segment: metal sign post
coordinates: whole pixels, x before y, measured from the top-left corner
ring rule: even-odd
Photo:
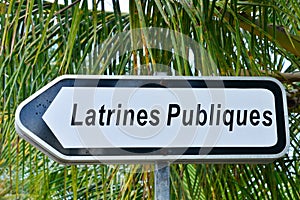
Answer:
[[[170,166],[169,162],[156,162],[155,165],[155,187],[155,200],[165,200],[170,199]]]
[[[170,199],[170,166],[169,162],[157,161],[159,162],[155,162],[155,169],[154,176],[155,183],[154,181],[155,193],[155,200],[165,200]],[[153,75],[155,76],[167,76],[167,72],[158,72]]]
[[[60,163],[70,164],[129,163],[155,163],[155,199],[169,199],[170,193],[170,172],[169,163],[247,163],[270,162],[282,156],[287,152],[289,144],[288,119],[286,96],[284,89],[281,83],[275,79],[264,77],[179,77],[157,76],[148,77],[125,76],[100,76],[66,75],[57,78],[38,91],[23,102],[17,107],[15,126],[19,135]]]

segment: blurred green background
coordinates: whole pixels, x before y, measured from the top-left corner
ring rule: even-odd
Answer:
[[[161,71],[167,71],[169,75],[190,76],[271,76],[280,80],[286,88],[288,101],[291,142],[289,154],[269,164],[171,164],[171,199],[300,199],[300,159],[299,108],[300,98],[299,94],[300,42],[300,0],[250,0],[246,1],[228,0],[179,0],[134,0],[127,2],[129,9],[121,12],[122,4],[117,0],[109,1],[113,9],[107,10],[103,0],[79,1],[65,2],[61,4],[37,0],[14,0],[8,1],[0,0],[0,171],[0,199],[154,199],[154,184],[153,165],[82,165],[64,166],[53,161],[17,135],[14,126],[15,110],[19,103],[58,76],[65,74],[147,75],[152,75]],[[179,34],[169,36],[169,46],[166,50],[160,44],[163,40],[167,29]],[[146,31],[153,26],[163,31],[154,35]],[[194,50],[190,48],[191,40],[200,46]],[[157,48],[153,48],[153,41]]]

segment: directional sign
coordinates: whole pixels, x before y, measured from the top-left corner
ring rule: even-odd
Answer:
[[[267,162],[283,156],[288,149],[289,139],[286,102],[284,89],[276,79],[268,78],[203,77],[145,77],[123,76],[75,76],[67,75],[56,79],[27,99],[19,106],[16,112],[16,130],[25,139],[59,162],[66,163],[90,163],[109,162],[116,163],[139,162],[150,162],[160,160],[182,162]]]

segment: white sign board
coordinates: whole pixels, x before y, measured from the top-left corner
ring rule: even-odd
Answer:
[[[16,115],[16,127],[20,135],[60,162],[66,163],[133,162],[163,160],[182,162],[266,162],[282,156],[287,150],[289,142],[286,102],[284,90],[279,82],[270,78],[239,78],[229,77],[215,78],[207,77],[203,78],[187,77],[141,77],[125,76],[121,77],[93,76],[63,76],[56,79],[25,101],[18,107]]]

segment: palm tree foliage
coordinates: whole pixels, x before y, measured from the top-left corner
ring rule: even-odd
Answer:
[[[288,155],[269,164],[171,164],[171,199],[300,199],[300,169],[299,103],[299,85],[297,81],[285,78],[285,73],[298,73],[300,65],[300,17],[299,0],[276,0],[269,1],[245,0],[184,0],[180,1],[172,0],[140,0],[130,1],[130,13],[121,13],[118,0],[112,0],[114,8],[113,12],[106,12],[103,0],[93,0],[92,9],[88,9],[87,1],[73,1],[69,4],[60,5],[39,0],[30,1],[18,0],[5,1],[0,2],[0,94],[0,197],[6,199],[154,199],[153,165],[81,165],[65,166],[54,162],[28,143],[18,137],[14,128],[14,114],[18,104],[54,78],[63,74],[101,74],[114,75],[121,74],[148,75],[167,70],[173,75],[188,75],[192,76],[209,75],[229,75],[233,76],[256,75],[273,76],[283,81],[289,94],[289,114],[291,141],[291,147]],[[180,33],[178,38],[170,37],[171,50],[151,47],[150,41],[160,42],[164,39],[148,34],[146,30],[151,27],[164,28],[156,30],[171,30],[175,33]],[[186,43],[185,36],[196,42],[206,54],[194,51]],[[121,33],[125,33],[127,44],[117,35]],[[112,43],[106,42],[113,38]]]

